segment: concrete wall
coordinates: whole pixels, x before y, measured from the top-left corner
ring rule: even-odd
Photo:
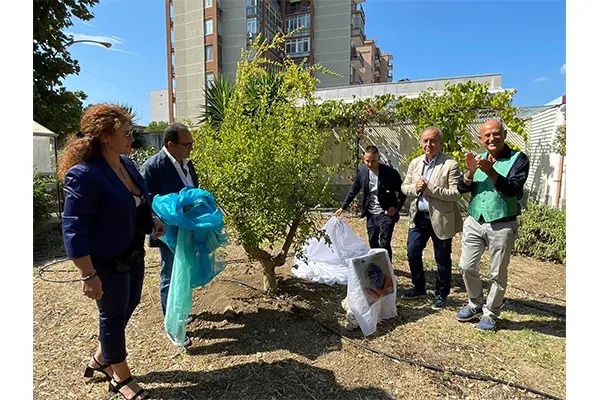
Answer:
[[[221,0],[219,4],[223,11],[223,16],[220,27],[223,43],[223,73],[234,80],[237,68],[237,64],[240,59],[241,50],[246,48],[246,0]]]
[[[316,76],[320,81],[317,87],[328,87],[346,85],[350,85],[350,62],[351,0],[314,0],[314,39],[312,43],[314,51],[314,62],[322,65],[326,68],[338,74],[342,75],[342,78],[330,75],[325,75],[320,73]]]
[[[204,36],[204,6],[202,0],[175,0],[173,6],[174,33],[175,63],[176,86],[175,91],[177,108],[175,116],[178,121],[187,118],[196,118],[200,111],[198,106],[204,103],[205,69]]]
[[[153,122],[164,121],[169,122],[168,103],[168,89],[160,89],[158,90],[154,90],[149,92],[150,100],[150,121]]]

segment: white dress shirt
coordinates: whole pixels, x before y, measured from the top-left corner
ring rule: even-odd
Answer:
[[[183,168],[177,161],[169,152],[164,146],[161,151],[164,151],[168,157],[172,162],[182,181],[185,186],[194,186],[192,178],[190,174],[189,168]],[[183,159],[183,165],[188,165],[189,159]]]

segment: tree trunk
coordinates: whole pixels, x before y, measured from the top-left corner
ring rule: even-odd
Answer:
[[[267,293],[272,294],[277,294],[278,290],[277,282],[275,272],[275,265],[271,260],[266,261],[260,260],[263,267],[263,288]]]

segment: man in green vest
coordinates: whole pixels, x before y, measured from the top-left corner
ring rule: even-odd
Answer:
[[[458,190],[462,193],[471,192],[471,199],[468,210],[468,215],[463,224],[462,241],[462,252],[460,260],[460,266],[469,299],[469,303],[455,316],[460,322],[470,321],[481,316],[477,329],[485,331],[496,330],[496,320],[499,316],[507,284],[507,271],[511,253],[517,234],[517,217],[521,212],[519,201],[523,195],[523,190],[529,171],[529,160],[524,153],[512,149],[505,144],[506,131],[502,123],[496,120],[488,120],[480,128],[480,140],[487,151],[475,157],[472,153],[466,154],[467,170],[459,179]],[[479,274],[481,256],[487,246],[489,250],[491,285],[487,298],[484,303],[482,283]]]

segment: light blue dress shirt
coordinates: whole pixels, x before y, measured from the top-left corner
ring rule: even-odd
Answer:
[[[429,163],[426,156],[424,157],[423,162],[422,176],[426,178],[429,183],[431,178],[437,158],[439,153],[434,156],[434,157]],[[428,197],[423,194],[421,194],[418,199],[418,210],[424,212],[429,213],[429,204]]]

